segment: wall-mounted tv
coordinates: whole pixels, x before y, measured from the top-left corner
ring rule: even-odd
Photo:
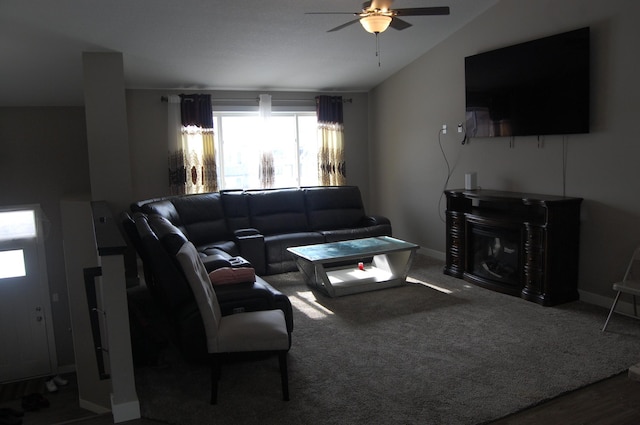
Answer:
[[[587,27],[466,57],[465,62],[466,127],[468,137],[500,137],[577,134],[589,132],[590,32]]]

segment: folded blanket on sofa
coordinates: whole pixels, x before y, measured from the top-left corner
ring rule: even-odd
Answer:
[[[228,267],[223,267],[212,271],[209,274],[209,278],[213,286],[231,284],[245,282],[255,282],[255,270],[251,267],[240,267],[236,268]]]

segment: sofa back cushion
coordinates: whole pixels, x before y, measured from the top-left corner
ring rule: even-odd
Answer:
[[[308,226],[303,193],[300,189],[277,189],[273,190],[251,191],[246,192],[248,197],[248,202],[251,219],[251,227],[257,229],[264,235],[269,235],[298,232],[303,232],[308,230]]]
[[[247,194],[241,190],[222,191],[220,194],[224,211],[227,221],[227,225],[231,232],[240,229],[246,229],[251,227],[248,200]]]
[[[180,218],[181,225],[184,227],[186,236],[196,247],[214,242],[231,240],[232,236],[228,229],[220,195],[221,194],[217,193],[209,193],[181,196],[173,198],[172,202]]]
[[[157,215],[148,216],[144,214],[138,213],[134,215],[136,228],[140,238],[141,248],[145,251],[140,253],[143,260],[149,267],[153,275],[153,282],[148,282],[154,294],[160,297],[160,301],[169,309],[173,311],[183,304],[192,301],[192,294],[183,276],[178,272],[174,256],[186,240],[179,230],[162,217]],[[173,253],[171,254],[166,250],[169,245]]]
[[[182,232],[186,234],[186,230],[182,223],[181,218],[172,201],[172,197],[165,198],[161,198],[144,201],[134,204],[137,208],[132,207],[132,211],[140,211],[148,215],[158,215],[165,218],[175,226],[179,228]]]
[[[332,187],[319,187],[305,188],[304,192],[310,230],[319,231],[319,230],[342,229],[354,228],[362,226],[362,220],[365,214],[360,192],[358,186],[336,186]]]

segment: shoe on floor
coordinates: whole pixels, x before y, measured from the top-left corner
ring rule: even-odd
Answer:
[[[45,386],[48,392],[52,393],[58,391],[58,388],[55,382],[55,379],[52,379],[45,382]]]
[[[38,393],[35,393],[22,397],[22,406],[25,411],[35,411],[44,408],[49,407],[50,403],[43,395]]]
[[[53,382],[58,386],[64,386],[68,385],[69,381],[66,379],[65,379],[58,375],[57,375],[53,377]]]

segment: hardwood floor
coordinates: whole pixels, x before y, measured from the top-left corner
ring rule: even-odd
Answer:
[[[640,381],[628,378],[627,372],[556,398],[531,408],[492,422],[488,425],[537,425],[541,424],[584,425],[633,425],[640,424]],[[77,406],[77,389],[72,381],[68,387],[61,388],[59,392],[45,395],[51,402],[51,407],[34,412],[26,412],[23,418],[23,425],[59,425],[66,424],[89,425],[103,425],[112,424],[113,420],[110,414],[96,415]],[[123,422],[127,425],[162,425],[162,423],[145,419]],[[1,407],[21,408],[18,400],[0,403]]]
[[[569,393],[513,415],[491,422],[491,425],[527,425],[550,424],[576,425],[580,424],[601,425],[635,425],[640,424],[640,381],[629,379],[626,372],[621,374]]]

